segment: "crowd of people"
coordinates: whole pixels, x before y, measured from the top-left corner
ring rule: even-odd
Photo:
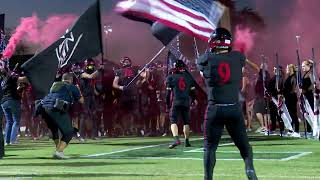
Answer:
[[[98,139],[101,137],[113,137],[129,135],[146,136],[164,136],[168,135],[170,129],[169,110],[166,106],[165,97],[167,69],[161,62],[152,63],[142,72],[139,71],[140,67],[133,66],[130,58],[124,57],[118,65],[108,62],[104,65],[100,65],[92,59],[88,59],[83,64],[78,63],[69,68],[59,71],[56,78],[56,82],[61,81],[63,73],[71,73],[73,76],[73,83],[79,88],[84,99],[84,103],[73,102],[70,113],[73,124],[77,131],[77,135],[81,141],[88,139]],[[52,136],[46,124],[41,116],[35,116],[35,99],[32,92],[32,86],[27,82],[26,78],[23,74],[11,71],[5,61],[0,62],[4,62],[0,67],[3,93],[2,102],[6,128],[5,129],[5,144],[16,144],[18,136],[29,136],[36,140],[44,136]],[[199,109],[191,106],[192,126],[192,131],[196,133],[202,133],[201,116],[199,116]],[[14,81],[14,85],[4,81],[7,77],[14,78],[25,79],[25,81]],[[128,84],[139,72],[140,74],[136,80],[128,86]],[[205,108],[205,103],[200,103],[196,106],[202,106],[202,112]],[[12,108],[9,114],[7,108],[9,105]],[[12,126],[12,133],[8,130],[10,125]],[[8,87],[11,92],[7,92]],[[191,72],[195,72],[194,68]],[[14,98],[14,102],[10,101]]]
[[[247,130],[252,131],[252,120],[255,116],[261,126],[255,131],[268,135],[274,135],[278,126],[279,129],[280,136],[285,135],[293,137],[301,137],[301,132],[306,131],[306,136],[309,138],[319,138],[317,133],[312,130],[313,125],[312,121],[307,121],[306,113],[315,113],[315,99],[319,93],[315,81],[313,71],[313,62],[311,59],[307,59],[300,64],[302,71],[302,77],[300,79],[297,65],[289,64],[284,69],[281,65],[273,67],[273,72],[269,73],[267,64],[263,63],[260,67],[252,62],[249,64],[258,74],[254,85],[249,82],[247,72],[244,73],[243,84],[241,91],[243,105],[246,118]],[[290,125],[285,125],[284,121],[287,120],[281,116],[283,113],[288,113],[288,117],[290,118]],[[254,92],[252,97],[248,96],[249,88],[253,86]],[[310,106],[312,112],[307,112],[308,106]],[[319,131],[317,126],[314,126],[314,131]],[[281,107],[286,105],[286,112]],[[299,128],[303,125],[304,129]]]
[[[159,61],[150,64],[140,73],[141,67],[133,66],[132,61],[129,57],[124,57],[118,66],[107,61],[111,65],[100,65],[92,59],[88,59],[82,64],[78,63],[59,72],[56,80],[60,81],[63,73],[69,72],[74,76],[73,83],[79,88],[84,99],[84,104],[74,102],[70,110],[73,124],[81,141],[85,139],[97,139],[104,136],[113,137],[130,135],[145,136],[166,136],[170,131],[170,123],[169,108],[166,102],[166,77],[175,71],[171,69],[168,70],[166,64]],[[300,111],[298,105],[301,94],[312,108],[314,108],[314,94],[316,90],[313,81],[313,60],[305,60],[301,65],[303,72],[301,84],[297,78],[297,66],[293,64],[288,64],[285,70],[282,66],[274,66],[273,73],[269,73],[267,63],[263,63],[259,66],[251,61],[243,70],[242,86],[239,94],[243,109],[247,130],[252,131],[254,118],[259,122],[259,128],[255,131],[268,135],[274,135],[278,126],[280,134],[296,137],[301,137],[300,133],[305,130],[300,128],[304,124],[308,138],[314,138],[312,132],[312,125],[307,122],[302,114],[305,110]],[[46,135],[51,136],[45,123],[41,120],[41,116],[34,116],[35,106],[32,88],[23,75],[10,70],[5,62],[1,61],[1,71],[2,97],[1,104],[5,121],[5,144],[15,144],[19,134],[31,137],[35,140]],[[202,133],[205,110],[207,105],[206,94],[201,90],[205,88],[203,79],[194,64],[186,68],[194,79],[197,88],[195,95],[197,102],[189,105],[190,111],[190,130],[194,133]],[[292,120],[292,130],[285,127],[279,106],[281,102],[285,104]],[[254,82],[252,79],[252,74],[256,74]],[[278,105],[273,102],[273,98],[277,100]]]
[[[274,135],[278,126],[280,136],[300,137],[303,131],[306,138],[319,140],[319,129],[320,123],[317,117],[319,106],[319,91],[314,64],[313,60],[308,59],[303,61],[301,65],[288,64],[285,69],[280,65],[276,65],[273,69],[273,73],[269,73],[267,62],[263,62],[260,66],[249,60],[241,53],[237,51],[232,51],[232,37],[230,32],[223,28],[217,28],[209,40],[209,51],[198,58],[195,65],[188,66],[178,58],[171,69],[159,61],[155,63],[148,63],[144,68],[133,66],[132,61],[129,57],[124,57],[117,68],[108,61],[109,65],[102,63],[98,64],[92,59],[85,60],[83,64],[77,63],[68,68],[59,70],[56,79],[47,95],[39,100],[34,99],[31,85],[26,77],[15,69],[11,70],[6,61],[0,61],[1,93],[1,112],[5,118],[5,135],[3,139],[1,129],[0,138],[7,145],[18,143],[18,133],[24,131],[24,135],[31,135],[34,140],[47,134],[54,142],[56,148],[52,158],[61,159],[67,159],[63,152],[73,137],[77,138],[81,141],[103,137],[132,136],[165,136],[171,131],[174,141],[169,146],[170,150],[181,144],[179,137],[179,124],[183,123],[184,143],[185,147],[190,147],[189,135],[190,131],[204,134],[204,159],[205,179],[212,179],[216,158],[215,153],[225,126],[244,160],[247,178],[257,180],[253,164],[253,152],[246,132],[253,130],[253,119],[258,120],[259,128],[255,131],[267,135]],[[2,147],[0,157],[4,157],[4,151]],[[250,74],[256,74],[254,82]],[[304,131],[300,128],[303,123]]]

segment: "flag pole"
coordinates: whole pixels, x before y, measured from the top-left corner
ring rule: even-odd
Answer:
[[[266,61],[266,57],[263,55],[261,55],[262,61],[262,77],[264,93],[265,107],[265,109],[267,114],[270,114],[269,100],[267,99],[268,93],[266,87],[267,76]],[[267,134],[269,137],[270,133],[269,122],[269,118],[267,115],[266,122],[267,130]],[[263,118],[265,121],[264,117],[263,115]]]
[[[194,36],[193,41],[194,39],[194,46],[196,59],[198,59],[200,55],[199,50],[197,44],[196,38]]]
[[[97,0],[98,5],[99,9],[98,7],[99,14],[98,12],[99,16],[96,18],[98,18],[99,26],[100,39],[101,55],[101,64],[104,64],[104,54],[103,41],[103,37],[102,39],[103,35],[102,33],[101,18],[101,14],[102,16],[101,11],[101,5],[100,0]]]
[[[153,58],[149,61],[137,75],[126,85],[123,87],[127,88],[135,81],[148,66],[150,64],[166,49],[166,46],[163,46]]]
[[[320,119],[318,103],[319,99],[319,94],[317,84],[318,78],[317,73],[318,73],[317,69],[317,65],[315,57],[315,52],[314,48],[312,48],[312,52],[313,68],[313,74],[314,88],[314,108],[313,110],[316,117],[316,122],[318,126],[318,130],[316,130],[317,132],[316,136],[320,141]]]
[[[299,90],[302,86],[302,76],[301,69],[300,52],[300,35],[297,35],[296,38],[297,47],[296,51],[297,61],[298,70],[297,75],[297,82],[298,94],[300,90]],[[303,95],[302,93],[299,94],[300,104],[300,108],[302,115],[302,119],[304,127],[304,134],[306,140],[307,138],[307,120],[305,116],[306,112],[305,104],[304,100]]]

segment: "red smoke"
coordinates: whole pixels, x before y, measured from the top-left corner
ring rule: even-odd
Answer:
[[[66,32],[67,28],[71,28],[71,25],[75,22],[78,17],[74,15],[64,14],[65,15],[60,15],[50,16],[46,21],[42,22],[40,27],[38,30],[39,33],[37,37],[36,34],[31,33],[27,33],[27,41],[29,41],[35,44],[37,44],[44,48],[48,46],[54,42],[61,36]]]
[[[235,39],[233,45],[233,49],[237,50],[245,54],[247,54],[251,51],[254,46],[256,33],[252,31],[249,27],[242,27],[241,25],[237,25],[235,31],[235,35],[234,33]]]
[[[316,58],[320,59],[320,41],[318,40],[319,34],[320,24],[317,23],[320,16],[320,10],[319,12],[320,0],[288,0],[286,1],[272,0],[266,1],[254,1],[257,3],[256,8],[265,18],[267,28],[265,32],[256,37],[258,39],[253,52],[251,55],[258,58],[261,53],[272,58],[271,65],[275,62],[274,54],[278,51],[280,64],[284,66],[290,63],[296,64],[296,54],[295,52],[297,48],[296,35],[300,36],[301,57],[302,61],[306,58],[311,58],[311,47],[315,48]],[[317,60],[317,61],[319,65],[319,60]]]
[[[16,46],[20,43],[26,32],[28,32],[34,34],[38,34],[38,32],[34,31],[38,29],[39,19],[34,15],[31,17],[21,18],[21,22],[19,26],[16,29],[14,33],[10,39],[8,44],[6,48],[3,53],[3,58],[10,58],[13,54],[15,52]]]
[[[10,58],[14,53],[18,44],[23,40],[29,45],[30,43],[38,46],[42,49],[48,46],[52,43],[59,38],[59,36],[63,35],[67,28],[71,26],[71,24],[75,22],[77,16],[73,15],[60,15],[50,16],[46,21],[42,21],[34,14],[34,16],[21,18],[20,24],[15,30],[10,39],[6,49],[3,53],[3,58]]]
[[[111,24],[113,31],[107,35],[103,32],[104,49],[105,55],[108,59],[118,63],[121,58],[125,56],[129,56],[133,60],[135,65],[145,65],[161,48],[161,43],[151,34],[150,26],[144,23],[132,21],[113,13],[102,17],[102,26]],[[45,21],[40,20],[36,15],[30,16],[32,17],[21,18],[21,23],[16,29],[8,45],[8,47],[5,51],[5,57],[10,58],[14,52],[16,47],[20,42],[24,41],[27,46],[35,45],[42,49],[48,46],[65,33],[66,29],[70,27],[76,20],[77,16],[73,15],[57,15],[48,17]],[[164,60],[166,53],[162,53],[159,59]]]

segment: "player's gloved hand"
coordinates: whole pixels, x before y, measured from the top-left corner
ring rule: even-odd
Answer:
[[[126,89],[125,86],[119,86],[119,88],[122,92],[123,91]]]

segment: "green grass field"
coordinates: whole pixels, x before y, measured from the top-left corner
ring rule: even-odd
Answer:
[[[74,140],[65,153],[72,158],[67,160],[55,160],[51,159],[53,151],[53,145],[51,141],[47,140],[33,141],[25,138],[21,139],[19,144],[10,146],[6,146],[6,157],[0,161],[0,179],[113,179],[121,179],[125,180],[129,179],[146,180],[153,179],[157,180],[186,179],[190,180],[203,179],[203,164],[202,159],[203,153],[201,137],[192,137],[192,147],[187,148],[180,146],[175,149],[171,150],[167,148],[171,138],[167,137],[159,138],[107,138],[102,140],[90,141],[81,144]],[[259,179],[273,180],[286,179],[320,179],[320,142],[312,140],[285,138],[281,138],[277,136],[256,136],[252,134],[250,137],[253,146],[256,169]],[[215,174],[215,179],[230,180],[246,179],[244,172],[244,164],[240,158],[238,150],[232,144],[229,136],[224,136],[220,144],[217,155],[218,160],[216,165]]]

